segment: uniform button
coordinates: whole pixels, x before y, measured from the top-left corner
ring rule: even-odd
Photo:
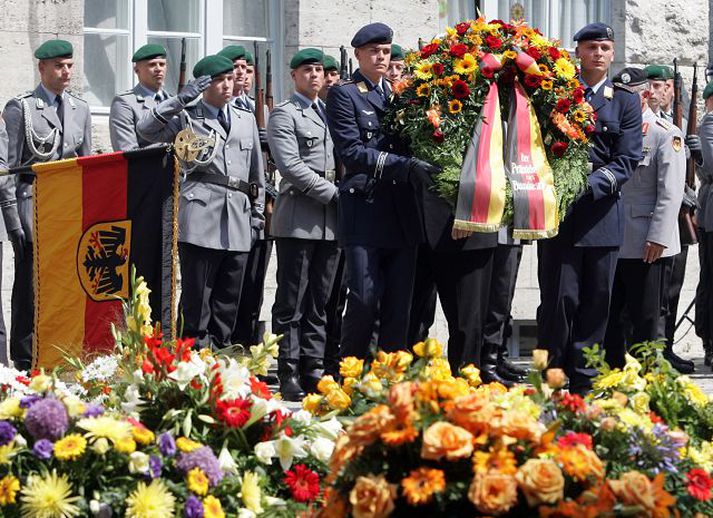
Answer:
[[[232,198],[232,193],[228,193],[228,197],[231,198]]]
[[[230,147],[229,143],[228,145],[227,143],[225,146],[226,149],[229,149]]]
[[[368,126],[371,126],[372,124],[372,122],[370,121],[368,121]]]
[[[653,216],[654,214],[653,210],[651,213],[650,211],[650,216]]]
[[[393,144],[390,144],[389,147],[391,149],[393,149]]]
[[[396,183],[396,180],[392,180],[393,185],[396,185],[397,181]]]
[[[608,127],[604,126],[603,128],[603,132],[607,132],[608,131]]]
[[[68,143],[64,143],[64,146],[65,148],[68,147]]]
[[[189,196],[187,197],[192,199],[194,197],[193,193],[191,193],[188,195]]]
[[[227,162],[227,165],[231,165],[232,163],[229,159]]]
[[[354,188],[350,188],[349,191],[352,195],[355,191]]]

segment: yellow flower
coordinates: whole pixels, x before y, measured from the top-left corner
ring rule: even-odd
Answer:
[[[340,362],[340,375],[344,377],[358,377],[362,374],[364,363],[364,359],[359,359],[355,357],[344,357]]]
[[[77,422],[77,426],[87,432],[86,437],[97,439],[103,437],[109,439],[115,444],[132,438],[132,427],[131,423],[108,416],[100,416],[98,417],[81,419]]]
[[[379,351],[376,358],[372,363],[372,372],[378,377],[386,380],[390,382],[396,382],[400,381],[413,360],[413,356],[405,351],[400,351],[393,353],[387,353],[383,351]]]
[[[54,454],[57,459],[62,460],[75,460],[81,456],[85,451],[87,442],[85,438],[78,434],[70,434],[57,441],[54,446]]]
[[[176,499],[161,479],[155,479],[148,485],[144,482],[139,482],[136,489],[130,494],[126,501],[127,505],[126,514],[126,518],[172,518],[174,514]]]
[[[554,66],[554,70],[558,77],[566,80],[570,80],[574,78],[576,71],[575,67],[567,58],[561,57],[556,60]]]
[[[29,385],[30,390],[37,392],[46,392],[51,386],[52,382],[52,378],[44,374],[40,374],[33,377]]]
[[[358,382],[357,378],[349,377],[343,379],[342,388],[347,395],[351,396],[353,392],[355,387],[357,386]]]
[[[202,444],[187,438],[188,437],[179,437],[176,441],[176,446],[181,452],[188,453],[202,447]]]
[[[351,399],[340,387],[328,393],[325,398],[327,402],[332,408],[340,410],[346,410],[351,404]]]
[[[534,349],[532,353],[533,359],[533,366],[536,370],[541,371],[545,370],[548,365],[548,349]]]
[[[677,381],[682,387],[685,396],[694,406],[705,407],[709,402],[709,398],[697,385],[691,382],[687,376],[680,376]]]
[[[380,379],[372,372],[370,372],[364,376],[358,386],[359,391],[369,396],[375,396],[379,394],[383,391],[383,385]]]
[[[253,472],[249,471],[244,473],[242,482],[241,493],[242,501],[244,506],[256,514],[259,514],[263,512],[261,505],[261,490],[259,484],[259,476]]]
[[[433,358],[440,358],[443,353],[443,346],[436,338],[429,338],[424,341],[415,344],[413,348],[415,354],[420,357]],[[457,99],[453,101],[460,103]],[[451,111],[451,113],[456,113],[458,112]],[[460,107],[459,109],[456,111],[460,111]]]
[[[413,506],[421,505],[430,503],[433,499],[434,494],[444,492],[446,485],[445,475],[442,470],[424,467],[410,471],[409,476],[403,479],[401,483],[406,501]]]
[[[0,465],[5,465],[10,463],[12,459],[17,453],[18,449],[14,442],[1,446],[0,447]]]
[[[215,496],[209,495],[203,500],[204,512],[204,518],[225,518],[225,514],[222,508],[221,502]]]
[[[5,400],[0,403],[0,419],[7,420],[19,417],[23,415],[24,410],[20,406],[20,399],[12,397]]]
[[[21,512],[23,518],[72,518],[80,515],[80,510],[75,504],[81,497],[72,495],[72,486],[65,475],[58,476],[55,469],[52,473],[48,473],[43,477],[36,475],[31,475],[28,479],[26,486],[21,490]]]
[[[639,392],[631,396],[630,400],[629,400],[633,409],[640,414],[646,414],[650,411],[649,404],[650,400],[650,396],[645,392]]]
[[[617,369],[612,371],[606,375],[596,380],[595,379],[594,388],[597,389],[607,389],[616,387],[620,385],[622,380],[624,376],[624,373]]]
[[[320,393],[325,395],[334,390],[340,389],[339,385],[334,379],[331,375],[323,376],[320,380],[317,385],[317,389]]]
[[[424,368],[421,374],[421,379],[438,380],[448,380],[453,379],[448,361],[444,358],[435,358],[430,361],[428,366]]]
[[[321,403],[323,399],[324,399],[322,395],[318,394],[308,394],[303,400],[303,409],[315,415],[318,411]]]
[[[423,61],[416,66],[414,70],[414,75],[419,79],[423,80],[427,80],[431,78],[432,74],[431,70],[433,65],[429,62]]]
[[[416,94],[420,97],[429,97],[431,92],[431,89],[429,84],[427,83],[423,83],[417,87],[416,90]]]
[[[153,432],[147,428],[142,426],[133,426],[132,431],[133,439],[138,443],[143,445],[147,445],[153,443],[155,439],[155,436]]]
[[[480,374],[480,370],[473,364],[469,364],[461,369],[460,373],[468,382],[471,387],[477,387],[481,385],[482,381]]]
[[[580,123],[584,122],[587,118],[587,113],[583,111],[579,110],[575,111],[573,116],[574,120]]]
[[[562,450],[559,456],[565,472],[574,479],[581,482],[585,480],[589,477],[600,479],[604,477],[604,466],[601,460],[594,451],[587,448],[581,444]]]
[[[553,86],[553,81],[551,80],[543,80],[541,83],[541,88],[544,90],[549,91],[547,90],[552,90]]]
[[[451,27],[446,27],[445,30],[446,34],[449,39],[452,39],[457,38],[458,34],[456,29]]]
[[[517,57],[517,53],[511,50],[504,51],[502,55],[504,59],[508,59],[513,60]]]
[[[578,79],[574,78],[567,82],[567,88],[570,89],[574,89],[580,86],[580,83]]]
[[[455,73],[463,75],[467,75],[475,72],[478,68],[477,61],[475,57],[470,53],[466,53],[461,59],[456,59],[454,63],[454,67],[453,69]]]
[[[1,479],[0,480],[0,506],[4,506],[16,503],[16,495],[20,488],[20,483],[18,479],[12,475],[8,475]]]
[[[115,443],[115,448],[118,452],[123,453],[130,454],[135,451],[137,446],[135,440],[132,438],[125,438],[120,440]]]
[[[209,486],[209,481],[207,476],[200,468],[196,467],[189,471],[186,477],[187,485],[188,489],[198,495],[203,496],[207,494]]]

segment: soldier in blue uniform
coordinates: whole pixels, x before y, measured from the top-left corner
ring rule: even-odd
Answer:
[[[620,197],[621,188],[630,177],[642,156],[642,115],[638,96],[626,86],[612,83],[606,75],[614,56],[614,35],[611,28],[601,23],[592,23],[575,34],[576,52],[581,64],[581,80],[586,89],[586,97],[597,114],[596,131],[591,137],[592,146],[589,155],[592,166],[587,189],[575,203],[560,225],[558,236],[538,243],[538,255],[541,302],[537,313],[539,346],[550,351],[551,367],[563,367],[569,378],[570,390],[577,393],[585,393],[591,389],[591,379],[597,372],[587,366],[583,349],[603,342],[606,326],[618,251],[622,241],[624,221]]]
[[[390,351],[409,347],[406,341],[417,247],[424,237],[414,185],[421,182],[432,183],[431,176],[437,169],[428,163],[406,156],[399,143],[387,135],[382,126],[391,91],[389,81],[383,78],[389,63],[393,31],[384,23],[372,23],[360,29],[351,41],[359,66],[351,81],[331,87],[327,100],[327,118],[336,150],[346,168],[346,174],[339,187],[339,218],[340,240],[345,252],[349,293],[342,331],[341,356],[366,357],[377,318],[379,322],[377,347]]]

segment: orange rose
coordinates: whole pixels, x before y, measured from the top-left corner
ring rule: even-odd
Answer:
[[[404,382],[391,387],[388,396],[388,401],[392,412],[400,422],[411,421],[414,416],[414,398],[415,384],[411,382]]]
[[[515,476],[518,483],[525,496],[530,507],[534,507],[540,504],[554,504],[563,498],[564,494],[564,477],[560,468],[555,462],[549,459],[528,459],[520,468]]]
[[[559,368],[551,368],[546,371],[546,381],[548,386],[553,389],[560,389],[565,385],[566,381],[566,376],[563,370]]]
[[[325,480],[327,484],[332,483],[339,475],[345,465],[362,451],[363,447],[359,446],[355,446],[351,443],[347,434],[342,434],[336,439],[333,453],[329,460],[329,472]]]
[[[476,435],[486,432],[490,429],[490,423],[499,416],[500,411],[496,406],[492,404],[488,395],[486,392],[479,391],[457,398],[448,406],[447,417],[453,423],[466,429]]]
[[[465,429],[447,422],[436,422],[429,427],[423,434],[423,441],[421,455],[423,459],[438,460],[444,457],[448,460],[454,460],[468,457],[472,454],[474,437],[469,431]]]
[[[373,443],[383,431],[390,428],[395,423],[395,418],[387,405],[379,405],[371,409],[355,420],[348,430],[348,435],[353,446],[367,446]]]
[[[542,435],[544,426],[534,418],[526,411],[514,409],[504,413],[498,427],[501,433],[517,439],[527,440],[534,443],[539,442]]]
[[[559,456],[565,472],[577,481],[583,481],[589,477],[600,479],[604,478],[604,466],[601,460],[594,451],[593,451],[581,444],[579,444],[574,447],[568,448],[562,451]]]
[[[328,375],[321,378],[317,385],[317,389],[321,394],[325,395],[332,391],[340,388],[339,384],[337,383],[331,375]]]
[[[517,502],[518,497],[516,480],[513,476],[492,471],[487,473],[478,473],[471,484],[468,493],[468,497],[480,513],[497,516],[507,513]]]
[[[338,410],[346,410],[351,404],[351,399],[347,393],[340,388],[332,390],[326,394],[325,399],[330,406],[331,407]]]
[[[637,505],[643,507],[648,516],[656,507],[655,493],[650,480],[645,474],[635,471],[630,471],[621,475],[620,480],[610,480],[609,484],[613,492],[621,502],[627,505]]]
[[[378,476],[370,475],[368,476],[361,476],[357,478],[355,485],[349,495],[349,500],[352,505],[352,516],[355,518],[379,518],[386,517],[394,511],[395,507],[394,502],[397,492],[397,486],[387,482],[383,475]]]

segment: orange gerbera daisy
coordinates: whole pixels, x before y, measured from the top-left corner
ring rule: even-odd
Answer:
[[[421,505],[430,503],[433,499],[433,495],[444,491],[446,486],[445,476],[443,470],[422,467],[415,470],[411,471],[410,475],[402,480],[401,485],[407,502],[411,505]]]
[[[386,444],[390,446],[396,446],[407,443],[411,443],[418,437],[419,433],[418,429],[415,428],[410,420],[407,421],[395,423],[391,428],[380,435],[381,440]]]
[[[474,472],[479,473],[485,473],[492,470],[503,474],[514,475],[517,471],[517,461],[513,452],[501,444],[497,446],[491,447],[489,451],[476,451],[473,456],[473,462]]]

